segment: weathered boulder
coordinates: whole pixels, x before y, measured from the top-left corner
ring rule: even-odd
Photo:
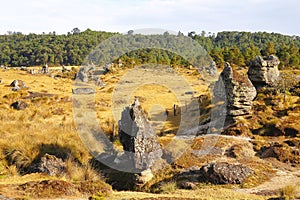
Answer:
[[[212,163],[201,167],[200,172],[200,177],[201,181],[205,182],[209,182],[215,184],[239,184],[243,183],[244,179],[250,175],[251,175],[253,171],[249,168],[246,166],[238,164],[238,165],[226,163],[227,162],[221,162],[219,163]]]
[[[259,89],[266,86],[272,87],[272,86],[276,85],[277,82],[279,78],[280,72],[279,74],[278,66],[280,63],[279,59],[275,56],[274,55],[270,55],[265,57],[257,56],[254,60],[250,62],[248,73],[249,78],[253,84],[256,88],[257,89]]]
[[[120,142],[122,143],[124,151],[129,155],[127,156],[133,157],[133,165],[135,168],[143,171],[152,167],[155,162],[161,158],[162,154],[162,149],[160,145],[157,140],[157,137],[154,130],[151,126],[150,122],[148,121],[147,117],[142,108],[138,104],[140,103],[134,103],[132,106],[126,107],[122,113],[121,119],[119,122],[119,132]]]
[[[237,72],[233,70],[229,63],[226,63],[224,69],[220,75],[219,79],[216,83],[214,89],[214,95],[227,103],[227,115],[234,117],[239,116],[250,115],[253,103],[253,99],[256,97],[257,93],[255,88],[251,82],[246,76],[242,75]]]
[[[12,107],[17,110],[23,110],[28,107],[28,104],[26,102],[22,101],[17,101],[13,103],[12,102],[11,107]]]
[[[62,159],[57,157],[53,155],[45,154],[36,165],[32,167],[32,171],[34,172],[45,173],[51,176],[57,176],[61,175],[65,172],[65,168],[66,166]]]

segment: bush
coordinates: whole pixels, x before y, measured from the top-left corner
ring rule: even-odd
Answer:
[[[176,182],[167,182],[169,183],[165,183],[160,187],[160,191],[158,192],[168,194],[172,193],[176,190],[177,186],[176,187]]]
[[[295,199],[295,198],[297,194],[297,187],[295,186],[290,185],[288,186],[287,186],[283,188],[280,189],[280,198],[284,199],[285,200],[290,200]]]

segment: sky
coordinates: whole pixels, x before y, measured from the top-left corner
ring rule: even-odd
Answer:
[[[26,34],[30,33],[55,32],[59,34],[65,34],[76,27],[83,31],[87,29],[125,33],[129,30],[133,30],[147,28],[158,28],[177,32],[180,31],[186,34],[192,31],[199,33],[203,31],[215,33],[222,31],[249,31],[253,32],[262,31],[281,33],[291,35],[300,35],[300,14],[299,10],[300,6],[300,1],[296,0],[188,0],[1,0],[0,5],[0,34],[5,34],[9,31],[21,32]]]

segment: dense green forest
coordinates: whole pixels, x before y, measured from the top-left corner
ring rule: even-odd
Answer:
[[[58,35],[54,32],[46,34],[23,34],[19,32],[11,32],[5,35],[0,35],[0,64],[10,66],[34,66],[46,64],[50,65],[81,65],[85,58],[99,43],[112,36],[119,33],[96,31],[88,29],[82,32],[78,28],[74,28],[71,32],[62,35]],[[299,51],[300,45],[300,36],[289,36],[276,33],[258,32],[254,33],[248,32],[239,32],[235,31],[221,32],[213,34],[203,31],[199,34],[189,31],[188,36],[201,44],[217,64],[218,66],[222,66],[226,61],[238,66],[245,66],[257,55],[263,55],[276,54],[281,61],[281,68],[291,68],[300,69],[300,55]],[[129,65],[133,63],[153,62],[174,65],[186,65],[187,63],[181,57],[165,51],[157,49],[145,49],[127,53],[121,57],[123,63]],[[183,36],[180,31],[177,36]]]

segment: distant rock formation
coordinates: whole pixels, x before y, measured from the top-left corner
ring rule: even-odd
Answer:
[[[99,70],[97,71],[94,66],[89,66],[85,67],[81,67],[78,72],[75,76],[75,79],[78,81],[86,83],[90,81],[94,81],[95,86],[102,87],[106,86],[105,85],[105,84],[101,78],[97,75],[103,74],[103,72],[99,72]]]
[[[82,67],[82,69],[81,67],[76,75],[75,79],[78,79],[83,82],[88,82],[88,74],[86,68]]]
[[[22,101],[17,101],[13,103],[12,102],[11,107],[12,107],[17,110],[23,110],[27,108],[28,106],[28,104],[26,102]]]
[[[224,69],[220,75],[219,79],[216,83],[214,89],[214,95],[222,100],[227,102],[227,115],[233,117],[248,115],[251,113],[252,106],[254,97],[256,97],[257,93],[255,88],[247,76],[242,75],[233,70],[229,63],[226,63]]]
[[[10,85],[10,88],[11,86],[13,91],[17,91],[23,88],[26,88],[25,83],[21,80],[17,80],[17,79],[13,81]]]
[[[248,73],[249,78],[253,84],[256,88],[257,89],[268,86],[270,87],[274,86],[277,82],[279,78],[280,72],[279,74],[278,66],[280,63],[279,59],[275,56],[274,55],[270,55],[265,57],[257,56],[254,60],[250,62]]]
[[[119,122],[119,134],[120,140],[123,146],[124,151],[128,152],[128,156],[133,156],[133,160],[134,164],[133,165],[135,168],[143,171],[149,169],[153,166],[155,162],[161,158],[162,154],[162,149],[160,145],[157,140],[157,137],[154,130],[151,125],[147,118],[145,114],[140,105],[133,104],[132,106],[126,107],[122,113],[121,119]]]

